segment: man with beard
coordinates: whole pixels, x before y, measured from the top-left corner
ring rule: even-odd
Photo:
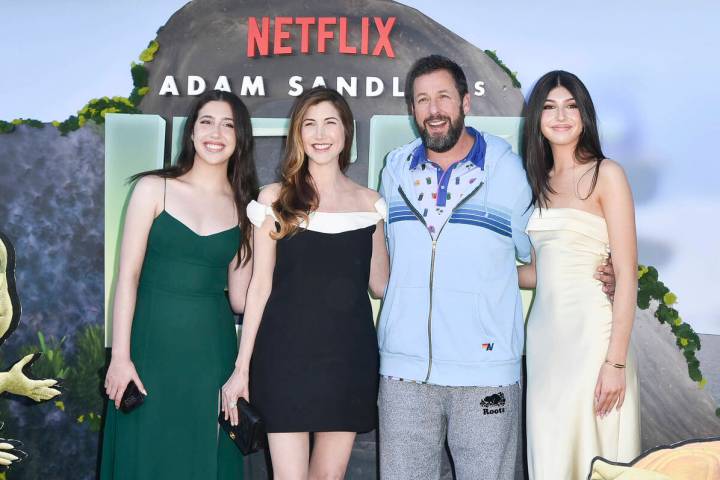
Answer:
[[[528,262],[531,249],[525,229],[530,213],[531,193],[521,161],[506,141],[463,125],[471,104],[466,78],[460,66],[445,57],[434,55],[417,60],[406,78],[406,98],[422,138],[389,153],[383,172],[380,191],[390,207],[386,227],[391,263],[391,274],[378,327],[381,360],[379,406],[380,476],[383,480],[431,479],[440,477],[442,449],[447,437],[458,479],[514,479],[521,407],[520,381],[524,328],[515,257]]]

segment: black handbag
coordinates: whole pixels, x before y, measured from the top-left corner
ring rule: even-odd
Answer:
[[[140,391],[134,381],[130,381],[127,386],[121,400],[119,409],[124,413],[128,413],[143,404],[144,400],[144,395]]]
[[[267,447],[267,438],[264,423],[257,411],[241,396],[237,403],[239,422],[236,426],[231,425],[229,419],[225,420],[223,411],[219,415],[218,420],[221,426],[244,455],[249,455]]]

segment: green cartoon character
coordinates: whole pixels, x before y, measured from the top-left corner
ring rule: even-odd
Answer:
[[[17,327],[20,319],[21,309],[16,290],[14,273],[15,265],[15,252],[8,238],[0,231],[0,347]],[[30,378],[29,370],[31,366],[39,357],[40,353],[28,354],[18,361],[7,371],[0,372],[0,394],[7,392],[13,394],[30,398],[37,402],[45,401],[60,395],[60,391],[55,388],[57,381],[52,379],[38,380]],[[18,448],[22,444],[16,440],[0,438],[0,471],[28,456]]]

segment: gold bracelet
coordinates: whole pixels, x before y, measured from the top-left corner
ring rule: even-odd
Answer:
[[[605,362],[606,364],[610,365],[615,368],[621,369],[626,368],[626,365],[624,364],[619,364],[611,362],[610,361],[606,359]]]

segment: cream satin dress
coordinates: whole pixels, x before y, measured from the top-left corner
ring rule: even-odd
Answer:
[[[528,319],[526,347],[527,363],[527,442],[530,480],[579,480],[587,478],[592,458],[598,455],[613,461],[630,461],[640,453],[640,423],[636,367],[632,350],[628,353],[626,373],[626,394],[624,404],[619,412],[615,409],[603,419],[595,416],[593,409],[594,393],[599,371],[605,359],[612,327],[612,305],[602,291],[600,281],[593,278],[596,269],[608,254],[609,244],[606,222],[602,217],[574,208],[535,209],[529,221],[527,229],[536,253],[537,285],[535,300]]]

